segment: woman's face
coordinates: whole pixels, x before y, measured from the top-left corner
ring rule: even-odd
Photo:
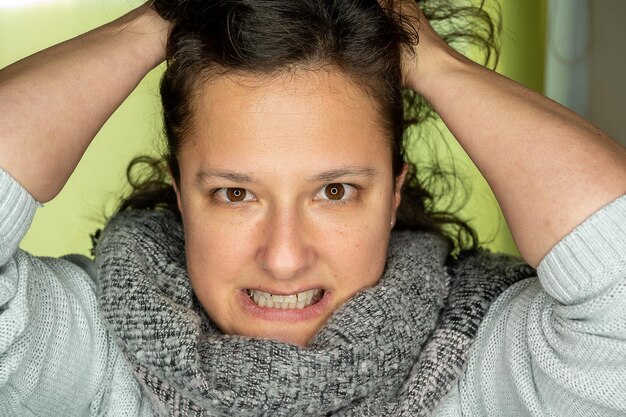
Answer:
[[[233,75],[212,79],[195,102],[194,126],[186,138],[179,155],[180,179],[177,195],[184,226],[188,270],[192,286],[204,309],[224,333],[266,338],[306,346],[335,310],[361,289],[375,285],[383,271],[391,228],[400,199],[400,180],[393,179],[388,134],[382,128],[374,101],[339,72],[298,71],[278,78],[251,79]]]

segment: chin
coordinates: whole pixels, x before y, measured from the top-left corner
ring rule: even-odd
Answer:
[[[310,329],[296,328],[288,329],[290,328],[278,328],[279,326],[263,329],[255,326],[255,331],[238,333],[246,336],[273,340],[306,348],[317,332],[318,328],[312,330]]]
[[[309,346],[310,343],[314,336],[315,335],[304,335],[301,334],[297,335],[282,335],[277,337],[273,339],[281,342],[294,345],[305,348]]]

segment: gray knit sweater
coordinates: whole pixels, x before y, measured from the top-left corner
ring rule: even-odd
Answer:
[[[509,288],[490,308],[478,331],[465,371],[436,412],[436,416],[626,416],[626,197],[622,197],[597,212],[562,240],[540,263],[537,279],[524,280]],[[87,258],[74,256],[59,259],[37,258],[20,251],[17,246],[28,228],[38,205],[27,192],[4,171],[0,170],[0,416],[150,416],[152,412],[129,367],[99,318],[95,292],[98,283],[93,264]]]

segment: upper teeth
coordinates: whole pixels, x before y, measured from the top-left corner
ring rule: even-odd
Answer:
[[[256,304],[262,307],[265,307],[281,309],[301,309],[313,304],[313,301],[318,301],[322,294],[322,289],[314,289],[291,295],[273,295],[270,293],[257,290],[248,290],[248,293]]]

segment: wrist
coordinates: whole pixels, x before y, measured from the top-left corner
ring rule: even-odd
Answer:
[[[133,10],[111,23],[113,29],[117,34],[125,36],[133,47],[136,56],[143,59],[146,65],[151,69],[160,64],[165,58],[166,48],[167,42],[171,28],[171,24],[167,21],[161,18],[147,3]]]
[[[446,44],[441,46],[433,47],[423,50],[418,50],[416,55],[412,57],[413,61],[411,69],[408,73],[405,83],[407,87],[421,95],[430,101],[430,97],[437,96],[439,89],[446,88],[446,79],[452,74],[460,71],[475,63],[450,47]]]

